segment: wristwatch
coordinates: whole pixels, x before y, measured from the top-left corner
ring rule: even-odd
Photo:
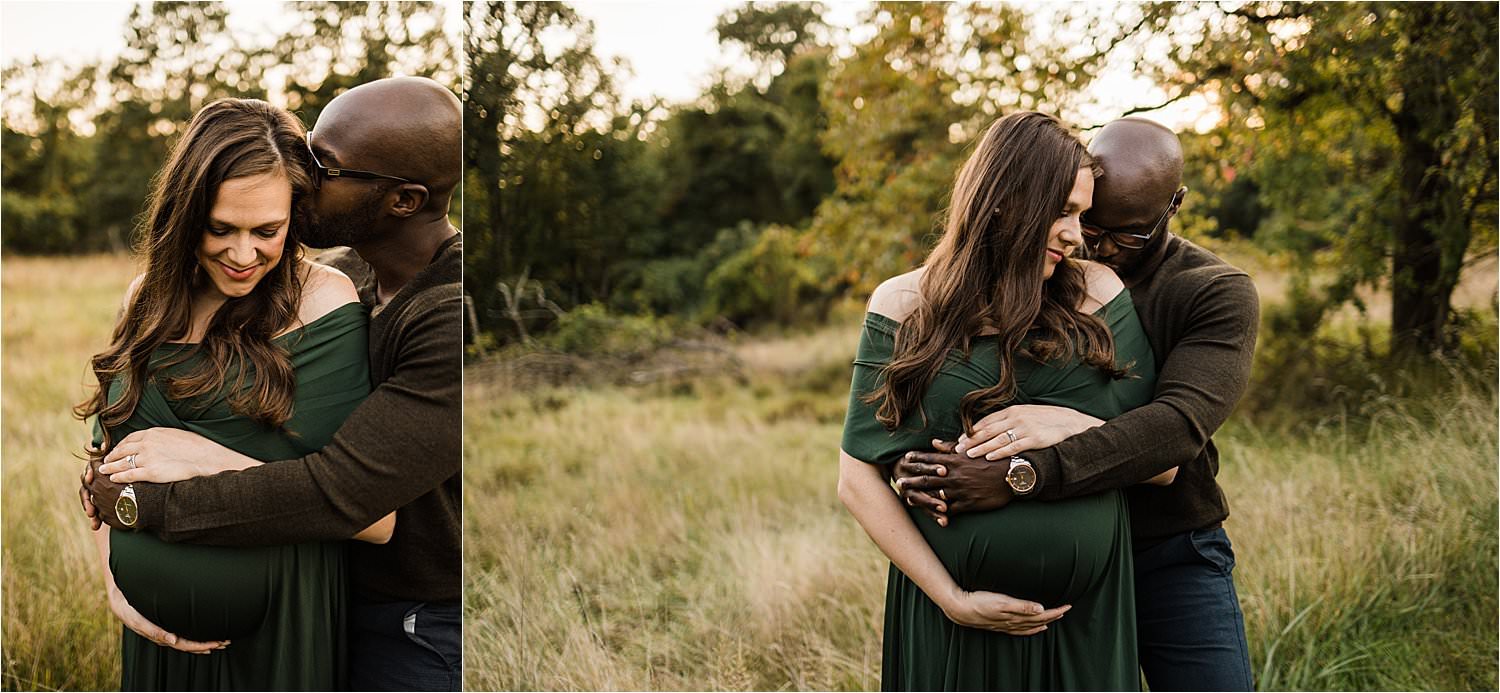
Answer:
[[[1034,467],[1027,459],[1017,456],[1012,456],[1009,461],[1010,465],[1005,477],[1007,483],[1015,494],[1024,496],[1033,490],[1036,486],[1038,477]]]
[[[138,508],[135,491],[132,484],[127,484],[117,499],[115,506],[116,515],[122,524],[128,527],[133,527],[138,519]]]

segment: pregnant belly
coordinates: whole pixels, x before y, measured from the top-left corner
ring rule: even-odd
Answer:
[[[117,585],[132,606],[150,621],[179,636],[195,640],[233,639],[254,633],[264,622],[274,583],[273,573],[283,547],[223,547],[167,543],[148,533],[111,531],[110,565]]]
[[[1054,502],[1017,502],[999,510],[951,517],[949,527],[941,527],[919,511],[911,513],[920,530],[958,584],[964,589],[992,591],[1038,602],[1048,607],[1074,602],[1094,589],[1110,571],[1123,569],[1121,553],[1129,548],[1129,531],[1123,496],[1118,492],[1108,492],[1085,497]]]

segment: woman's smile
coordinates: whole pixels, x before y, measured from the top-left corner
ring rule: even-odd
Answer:
[[[264,263],[257,263],[247,268],[241,269],[233,266],[221,260],[216,261],[223,271],[231,280],[238,281],[246,281],[253,277],[255,273]]]

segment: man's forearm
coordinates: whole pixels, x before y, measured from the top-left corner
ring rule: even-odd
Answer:
[[[1199,455],[1212,433],[1203,430],[1169,404],[1153,402],[1049,448],[1023,453],[1038,468],[1040,488],[1032,497],[1037,500],[1052,500],[1123,488],[1146,481],[1173,468],[1188,464]],[[1132,432],[1150,429],[1150,436]]]
[[[411,329],[426,336],[420,347],[404,357],[396,371],[352,412],[326,447],[303,458],[264,464],[250,469],[185,480],[163,486],[137,485],[137,500],[144,527],[166,540],[221,545],[263,545],[350,538],[385,515],[434,489],[461,471],[461,340],[456,299],[426,324],[415,324]]]
[[[1169,469],[1190,464],[1198,457],[1218,428],[1227,420],[1248,385],[1258,322],[1258,296],[1247,276],[1235,275],[1213,282],[1197,299],[1199,306],[1182,337],[1163,361],[1154,400],[1049,448],[1025,453],[1039,471],[1041,487],[1035,497],[1046,500],[1089,494],[1143,482]]]

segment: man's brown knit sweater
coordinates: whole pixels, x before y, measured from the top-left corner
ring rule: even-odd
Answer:
[[[1023,453],[1037,468],[1041,484],[1037,498],[1041,500],[1078,496],[1116,488],[1127,488],[1133,535],[1139,547],[1178,533],[1217,526],[1229,515],[1227,502],[1215,478],[1218,471],[1218,453],[1210,437],[1227,419],[1247,387],[1259,320],[1258,293],[1249,275],[1180,237],[1170,237],[1161,253],[1136,272],[1141,278],[1131,289],[1133,301],[1154,352],[1159,377],[1153,401],[1068,439],[1052,448]],[[1166,487],[1139,484],[1174,466],[1180,467],[1174,483]]]
[[[346,420],[331,442],[320,451],[302,458],[164,485],[136,484],[141,521],[166,541],[221,545],[266,545],[349,538],[390,511],[399,508],[394,535],[385,546],[353,541],[351,577],[355,593],[376,601],[447,601],[461,596],[461,406],[462,238],[456,235],[441,248],[431,263],[374,314],[370,328],[370,355],[373,392]],[[367,306],[374,300],[374,276],[356,279]]]

